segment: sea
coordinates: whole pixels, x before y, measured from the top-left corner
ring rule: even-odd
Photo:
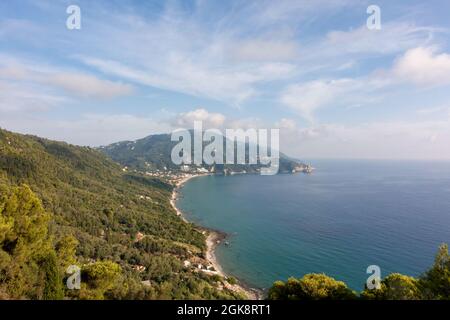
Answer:
[[[188,220],[204,227],[225,232],[229,237],[216,248],[216,257],[225,272],[253,288],[267,289],[277,280],[285,280],[291,277],[299,278],[308,273],[324,273],[338,280],[344,281],[350,288],[359,291],[363,289],[369,274],[367,268],[374,265],[379,267],[382,277],[395,272],[418,277],[433,264],[434,258],[440,244],[450,242],[450,162],[427,161],[349,160],[310,160],[311,164],[317,169],[311,174],[283,174],[272,176],[250,175],[216,176],[205,176],[192,179],[185,184],[180,191],[177,206]]]

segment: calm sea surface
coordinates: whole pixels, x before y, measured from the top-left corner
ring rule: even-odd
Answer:
[[[432,264],[438,245],[444,242],[450,243],[450,162],[431,162],[318,160],[311,163],[318,169],[311,175],[298,174],[270,176],[248,175],[199,177],[188,182],[182,189],[177,205],[186,215],[188,219],[203,226],[223,231],[229,234],[229,246],[220,245],[215,253],[224,271],[257,288],[268,288],[276,279],[284,280],[291,276],[300,277],[307,273],[322,272],[344,281],[354,290],[362,290],[367,277],[366,270],[369,265],[379,265],[383,276],[395,271],[416,277]]]

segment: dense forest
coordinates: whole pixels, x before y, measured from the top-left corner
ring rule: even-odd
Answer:
[[[169,202],[172,186],[159,179],[123,172],[121,167],[100,152],[87,147],[79,147],[35,137],[16,134],[0,129],[0,298],[56,299],[61,298],[88,299],[228,299],[243,298],[242,294],[230,290],[222,285],[224,279],[186,268],[182,261],[203,257],[205,249],[205,236],[194,226],[183,221],[176,214]],[[81,269],[82,283],[81,290],[68,290],[65,285],[66,270],[69,265],[78,265]]]

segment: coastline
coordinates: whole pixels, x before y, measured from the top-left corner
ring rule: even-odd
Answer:
[[[226,280],[229,276],[224,272],[221,266],[218,262],[215,253],[216,247],[225,240],[227,236],[225,233],[201,227],[207,235],[206,240],[206,249],[205,258],[213,267],[218,275],[219,275],[225,279],[225,287],[229,290],[245,294],[249,300],[259,300],[262,298],[262,294],[255,289],[247,287],[239,283],[237,284],[231,284]],[[176,212],[177,216],[180,216],[186,223],[190,223],[184,216],[182,211],[176,207],[176,203],[178,190],[187,182],[193,178],[206,175],[195,174],[186,176],[175,184],[176,185],[172,192],[170,203]]]
[[[176,184],[172,192],[170,202],[171,206],[173,207],[176,212],[176,215],[180,217],[184,222],[189,223],[186,219],[183,214],[176,206],[177,194],[179,189],[188,181],[193,178],[200,176],[201,175],[187,175],[182,179],[176,182]]]

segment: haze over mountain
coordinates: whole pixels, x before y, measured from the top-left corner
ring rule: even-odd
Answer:
[[[157,135],[151,135],[144,138],[133,141],[124,141],[111,144],[107,146],[100,147],[99,150],[105,153],[115,161],[130,168],[145,172],[147,171],[164,170],[182,171],[183,166],[174,164],[171,158],[172,149],[180,142],[171,140],[171,134],[159,134]],[[208,165],[204,163],[201,167],[209,171],[217,174],[230,173],[258,173],[264,165],[261,164],[258,156],[258,164],[239,164]],[[307,170],[308,166],[300,161],[291,158],[280,152],[279,167],[279,173],[289,173]],[[245,143],[246,157],[246,163],[249,163],[249,144]],[[189,168],[184,169],[184,171],[197,171],[197,165],[190,165]],[[224,139],[224,155],[226,150],[225,144],[231,143],[229,139]],[[242,143],[236,143],[234,147],[236,156],[238,145],[242,145]],[[203,147],[209,144],[211,142],[203,142]],[[193,150],[191,154],[191,159],[193,159]],[[192,141],[191,146],[195,145]],[[193,133],[191,136],[193,142]]]

